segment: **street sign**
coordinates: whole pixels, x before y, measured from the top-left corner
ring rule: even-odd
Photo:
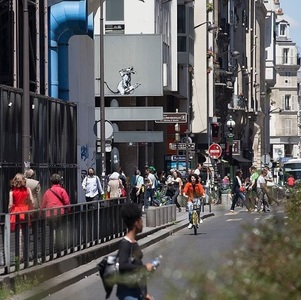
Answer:
[[[240,155],[240,140],[233,140],[232,151],[232,155]]]
[[[186,160],[186,156],[184,155],[172,155],[171,157],[171,161],[185,161]]]
[[[183,112],[174,112],[176,113],[168,112],[163,112],[163,120],[157,120],[154,122],[159,123],[187,123],[187,113]]]
[[[215,143],[214,143],[210,145],[208,151],[209,155],[212,159],[216,159],[220,158],[220,157],[222,154],[222,149],[220,145]]]
[[[169,143],[169,149],[172,150],[179,150],[183,151],[188,150],[195,150],[195,143]]]

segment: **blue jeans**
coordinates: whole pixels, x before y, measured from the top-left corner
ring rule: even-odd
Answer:
[[[197,205],[198,210],[200,207],[200,199],[194,199],[192,203],[190,200],[187,204],[188,212],[189,223],[190,221],[191,223],[191,219],[193,210],[193,205],[195,201]]]
[[[129,288],[125,286],[118,285],[116,295],[119,300],[143,300],[144,298],[140,289],[138,288]]]
[[[152,189],[146,189],[144,197],[144,208],[147,209],[148,209],[149,203],[149,198],[151,198],[151,204],[153,204],[154,198],[154,191],[156,190]]]
[[[246,199],[244,194],[238,190],[239,191],[236,191],[235,195],[234,193],[232,204],[230,209],[233,210],[234,210],[236,204],[238,200],[239,197],[243,202],[243,203],[246,207],[248,210],[249,206],[246,202]]]
[[[138,300],[140,299],[132,296],[126,296],[124,297],[120,297],[117,299],[122,300]]]

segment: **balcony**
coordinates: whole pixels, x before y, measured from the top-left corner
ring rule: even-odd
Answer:
[[[223,69],[219,68],[214,68],[214,77],[215,85],[224,85],[228,87],[229,85],[229,81],[231,84],[232,87],[232,72],[229,72]]]

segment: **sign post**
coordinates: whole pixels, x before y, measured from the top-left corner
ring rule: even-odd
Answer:
[[[213,159],[217,159],[221,157],[222,153],[222,149],[220,145],[215,143],[214,143],[210,145],[208,150],[209,156]]]

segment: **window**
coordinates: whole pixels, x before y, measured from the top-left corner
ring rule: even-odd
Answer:
[[[185,5],[178,5],[178,22],[177,20],[178,33],[186,33],[186,15]]]
[[[286,34],[286,24],[280,24],[279,27],[279,35],[281,36],[285,36]]]
[[[185,52],[187,51],[186,42],[186,36],[178,36],[177,41],[178,52]]]
[[[111,1],[106,1],[106,21],[124,21],[124,0],[109,0]]]
[[[288,58],[289,52],[289,48],[283,48],[283,64],[288,64]]]
[[[282,96],[282,104],[281,106],[282,110],[287,111],[294,111],[295,109],[295,97],[292,95],[289,94]]]

